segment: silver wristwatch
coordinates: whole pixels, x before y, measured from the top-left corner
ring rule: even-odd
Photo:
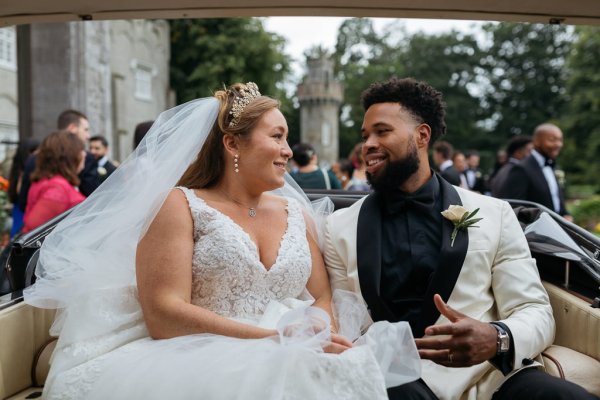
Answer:
[[[503,354],[508,352],[510,348],[510,337],[506,330],[500,326],[494,323],[490,323],[497,331],[497,355]]]

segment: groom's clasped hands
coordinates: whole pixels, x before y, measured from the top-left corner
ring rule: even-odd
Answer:
[[[471,318],[455,310],[446,304],[437,293],[433,300],[439,312],[450,321],[450,323],[430,326],[425,329],[425,337],[415,340],[421,359],[427,359],[447,367],[466,367],[478,364],[491,359],[496,355],[497,347],[496,343],[497,337],[497,331],[492,325]]]

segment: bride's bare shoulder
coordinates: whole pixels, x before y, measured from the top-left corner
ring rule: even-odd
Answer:
[[[163,208],[166,204],[167,207],[175,207],[178,205],[183,205],[187,204],[187,200],[185,192],[180,188],[173,188],[169,193],[163,204]]]
[[[263,199],[264,203],[270,207],[277,208],[285,207],[288,203],[288,199],[285,198],[281,196],[275,195],[268,193],[264,193],[263,195]]]
[[[170,191],[165,200],[157,215],[155,221],[163,217],[171,218],[176,217],[189,217],[190,212],[189,209],[188,200],[185,193],[181,190],[177,188],[175,188]]]
[[[164,241],[180,240],[184,237],[190,236],[193,228],[193,222],[185,193],[178,189],[173,189],[168,194],[158,212],[152,221],[139,245]],[[147,246],[143,248],[152,248]]]
[[[197,198],[205,201],[208,200],[210,201],[214,199],[214,191],[209,189],[195,189],[180,187],[176,187],[171,190],[165,202],[172,206],[181,206],[185,205],[187,207],[190,198]]]

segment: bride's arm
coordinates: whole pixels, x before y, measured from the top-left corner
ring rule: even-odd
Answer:
[[[170,193],[145,235],[138,245],[136,260],[136,270],[139,299],[150,335],[155,339],[163,339],[192,334],[209,333],[241,338],[259,338],[276,335],[276,331],[264,329],[233,321],[191,303],[192,282],[193,230],[193,222],[185,195],[177,188]]]
[[[307,283],[307,288],[310,293],[315,299],[314,305],[326,311],[330,315],[332,323],[332,331],[337,332],[337,329],[335,325],[331,303],[332,299],[332,295],[328,277],[320,250],[317,244],[311,234],[307,232],[307,237],[311,253],[312,267],[311,274]]]
[[[331,319],[332,323],[331,329],[333,333],[337,333],[338,329],[332,311],[332,297],[331,288],[328,275],[326,270],[322,253],[317,242],[318,228],[312,216],[306,212],[303,212],[306,228],[306,235],[310,250],[312,263],[311,274],[307,283],[307,289],[315,299],[314,305],[322,309],[328,313]]]
[[[317,244],[311,234],[307,233],[307,236],[311,252],[312,266],[311,274],[307,283],[307,288],[310,293],[315,299],[314,306],[318,307],[326,311],[330,317],[332,322],[331,331],[332,329],[331,343],[324,348],[325,352],[336,353],[340,353],[352,347],[352,343],[347,339],[337,334],[337,328],[332,310],[332,299],[331,290],[328,277],[320,250]]]

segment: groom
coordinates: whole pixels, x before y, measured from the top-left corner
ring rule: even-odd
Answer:
[[[445,108],[441,93],[425,83],[410,79],[393,80],[372,85],[363,93],[362,102],[366,111],[362,128],[363,151],[368,177],[375,192],[348,208],[340,210],[328,218],[325,239],[325,258],[333,289],[340,288],[361,293],[370,310],[373,320],[406,321],[410,323],[422,361],[422,379],[388,390],[391,399],[515,399],[572,398],[595,398],[578,386],[552,377],[537,369],[541,365],[533,359],[553,341],[555,326],[550,305],[519,223],[508,203],[454,187],[431,171],[428,159],[428,149],[445,131]],[[480,209],[472,218],[474,225],[455,230],[452,215],[441,214],[453,205],[458,205],[471,212]]]

